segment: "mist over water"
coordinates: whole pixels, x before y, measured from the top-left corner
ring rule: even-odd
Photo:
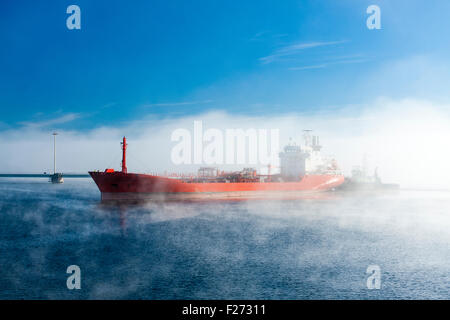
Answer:
[[[63,185],[51,185],[44,179],[0,179],[0,299],[296,299],[450,299],[449,274],[450,249],[450,192],[404,190],[380,193],[324,193],[288,201],[244,201],[151,203],[131,206],[102,205],[97,187],[90,179],[67,179]],[[381,290],[368,290],[366,269],[369,265],[379,265],[381,269]],[[68,290],[66,268],[75,264],[81,268],[81,290]]]

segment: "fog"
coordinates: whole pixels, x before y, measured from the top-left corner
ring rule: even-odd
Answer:
[[[364,194],[324,193],[294,201],[255,201],[167,202],[117,206],[100,204],[96,186],[88,179],[70,179],[64,184],[55,186],[42,179],[1,179],[0,208],[4,219],[0,227],[3,243],[9,247],[1,257],[0,283],[3,289],[1,296],[5,298],[96,299],[320,299],[399,299],[441,299],[448,296],[448,246],[450,221],[448,211],[450,205],[448,192],[406,191]],[[380,265],[383,275],[382,290],[366,290],[366,267],[372,264]],[[66,289],[66,267],[73,264],[79,265],[82,271],[82,290],[71,291]]]
[[[34,173],[51,172],[53,165],[53,138],[50,134],[56,129],[59,133],[57,140],[57,170],[66,173],[74,172],[79,173],[91,170],[103,170],[108,167],[119,169],[121,158],[120,142],[123,135],[128,137],[128,172],[194,172],[198,166],[188,165],[174,165],[171,161],[171,150],[178,143],[171,141],[171,134],[175,129],[182,128],[192,131],[195,119],[203,122],[203,132],[209,128],[224,129],[279,129],[281,147],[289,142],[289,138],[298,143],[302,143],[302,129],[312,129],[315,135],[319,135],[323,146],[322,154],[334,157],[345,174],[349,175],[353,166],[362,164],[363,158],[367,159],[370,174],[377,166],[379,175],[384,182],[400,183],[402,188],[426,188],[449,189],[450,173],[447,166],[450,162],[450,152],[446,138],[450,136],[450,106],[430,102],[411,99],[396,100],[385,98],[381,98],[370,104],[327,109],[327,111],[260,116],[234,115],[220,110],[179,118],[170,118],[158,119],[152,116],[117,127],[98,127],[82,131],[60,129],[56,124],[44,125],[25,123],[20,128],[1,131],[0,148],[2,155],[0,163],[2,173]]]

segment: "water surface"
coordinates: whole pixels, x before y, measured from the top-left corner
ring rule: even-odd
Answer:
[[[0,182],[0,299],[450,299],[450,293],[450,196],[449,192],[404,190],[386,193],[341,194],[333,193],[297,200],[283,201],[179,202],[125,206],[106,206],[101,204],[99,191],[90,179],[67,179],[63,185],[51,185],[44,179],[22,179],[2,178]],[[78,265],[82,270],[81,290],[68,290],[66,268],[70,265]],[[378,265],[381,270],[381,290],[368,290],[366,269],[369,265]]]

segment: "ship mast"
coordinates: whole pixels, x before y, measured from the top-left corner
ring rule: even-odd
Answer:
[[[126,158],[126,149],[127,147],[126,138],[124,135],[123,139],[122,146],[123,155],[122,153],[122,173],[127,173]]]
[[[311,134],[312,130],[310,129],[307,129],[302,131],[304,132],[303,138],[304,136],[305,146],[308,147],[311,145]]]
[[[53,173],[56,174],[56,136],[59,134],[56,132],[53,133],[54,139],[54,168]]]

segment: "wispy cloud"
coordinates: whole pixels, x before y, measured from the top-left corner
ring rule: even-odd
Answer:
[[[335,61],[328,62],[317,65],[310,65],[295,67],[291,67],[287,69],[291,70],[296,71],[302,70],[313,69],[325,68],[332,65],[343,64],[363,63],[369,61],[369,59],[361,58],[357,58],[359,59],[347,59]]]
[[[271,55],[259,58],[260,63],[266,64],[271,63],[283,57],[297,54],[306,49],[316,48],[319,47],[335,45],[340,44],[347,42],[348,41],[342,40],[340,41],[336,41],[320,42],[322,41],[303,43],[299,43],[283,47],[277,50]]]
[[[248,41],[263,41],[268,39],[279,38],[287,37],[289,35],[287,34],[278,34],[280,33],[275,34],[270,31],[262,31],[257,33]]]
[[[257,33],[249,40],[252,41],[257,41],[262,40],[263,37],[269,33],[268,31],[262,31]]]
[[[32,121],[20,122],[19,124],[27,127],[40,128],[67,123],[73,121],[81,117],[82,116],[78,113],[69,113],[64,115],[57,118],[50,119],[42,121]]]
[[[318,65],[310,65],[298,67],[293,67],[287,69],[291,70],[302,70],[315,69],[319,69],[324,68],[328,65],[326,64],[322,64]]]
[[[205,104],[213,102],[213,100],[205,100],[201,101],[185,101],[181,102],[165,103],[146,104],[145,106],[149,107],[158,106],[177,106],[192,105],[201,104]]]

